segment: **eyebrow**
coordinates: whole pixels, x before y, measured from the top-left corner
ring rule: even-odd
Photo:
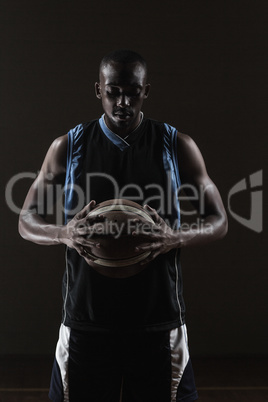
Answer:
[[[122,85],[127,87],[130,86],[128,87],[133,87],[137,88],[142,89],[142,85],[138,84],[130,84],[126,85]],[[105,85],[105,86],[109,86],[118,87],[123,86],[117,83],[111,82],[106,84]]]

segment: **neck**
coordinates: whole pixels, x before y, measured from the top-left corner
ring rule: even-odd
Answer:
[[[113,127],[109,127],[109,126],[106,122],[106,117],[104,114],[104,122],[107,128],[115,134],[119,136],[124,139],[130,136],[133,132],[137,130],[141,123],[143,119],[143,112],[140,112],[139,117],[137,120],[137,124],[136,124],[133,129],[131,126],[127,128],[123,127],[121,129],[117,127],[115,130]]]

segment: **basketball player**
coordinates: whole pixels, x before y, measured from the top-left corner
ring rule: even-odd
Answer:
[[[146,118],[141,111],[143,102],[148,97],[150,86],[147,80],[147,66],[143,58],[135,52],[123,50],[114,52],[104,57],[100,65],[99,80],[95,85],[96,96],[102,103],[104,114],[98,119],[77,126],[54,141],[48,151],[39,174],[29,191],[20,216],[19,229],[23,237],[38,244],[51,245],[62,244],[66,245],[66,269],[63,281],[63,313],[52,376],[49,398],[55,402],[120,402],[156,402],[195,401],[197,396],[187,342],[180,262],[180,248],[202,245],[223,237],[227,230],[226,214],[218,190],[208,175],[202,155],[193,140],[170,125]],[[96,226],[101,224],[103,217],[88,218],[87,214],[100,202],[118,197],[118,192],[122,198],[127,198],[142,204],[151,214],[155,223],[147,232],[134,231],[130,236],[141,236],[145,240],[136,252],[149,251],[150,255],[144,262],[144,270],[127,278],[111,278],[98,272],[91,266],[92,260],[86,250],[91,250],[91,255],[100,245],[94,233]],[[183,185],[193,196],[193,188],[202,193],[202,204],[197,196],[193,203],[202,218],[203,225],[181,229],[178,190]],[[45,212],[47,207],[45,200],[49,199],[49,194],[57,185],[64,186],[65,192],[66,221],[64,225],[48,223]]]

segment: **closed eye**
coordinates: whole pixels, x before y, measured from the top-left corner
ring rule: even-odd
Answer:
[[[109,97],[113,98],[121,96],[121,94],[127,97],[132,98],[140,96],[141,90],[138,88],[132,88],[126,92],[124,91],[121,92],[118,88],[114,87],[109,87],[106,89],[106,93]]]
[[[115,90],[108,90],[110,91],[106,91],[107,95],[110,97],[115,97],[120,96],[120,92]]]

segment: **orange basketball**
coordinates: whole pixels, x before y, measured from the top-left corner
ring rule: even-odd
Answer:
[[[137,253],[135,250],[136,247],[145,242],[141,236],[132,236],[132,232],[137,228],[144,230],[148,229],[154,222],[149,213],[140,205],[130,200],[118,199],[113,199],[98,204],[89,214],[88,216],[103,215],[106,220],[98,225],[98,229],[96,235],[101,246],[100,248],[94,248],[94,255],[92,249],[86,249],[86,252],[95,259],[90,265],[100,273],[104,275],[116,278],[121,278],[131,276],[136,274],[146,267],[138,264],[150,254],[150,252],[143,252]]]

